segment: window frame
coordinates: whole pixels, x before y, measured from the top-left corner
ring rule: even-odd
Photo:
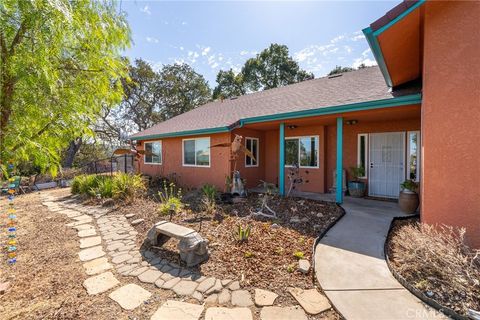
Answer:
[[[361,166],[361,154],[360,150],[361,142],[360,144],[361,138],[361,137],[365,137],[365,155],[364,153],[365,159],[365,165],[364,169],[365,175],[362,177],[358,177],[366,179],[368,176],[368,160],[369,156],[368,152],[368,148],[369,134],[367,133],[361,133],[357,135],[357,166]]]
[[[320,158],[319,141],[320,143],[319,135],[307,135],[303,136],[299,136],[285,137],[285,139],[284,143],[286,143],[286,140],[298,140],[299,142],[298,154],[297,156],[298,164],[299,168],[306,169],[316,169],[320,168]],[[300,163],[300,139],[302,139],[303,138],[316,138],[316,143],[317,165],[315,166],[301,166]],[[294,166],[285,164],[284,168],[291,168]],[[286,155],[285,158],[286,160]]]
[[[198,137],[196,138],[188,138],[182,139],[182,166],[187,167],[211,168],[211,153],[210,151],[211,141],[210,137]],[[209,164],[207,165],[198,165],[197,162],[197,155],[196,157],[197,149],[197,140],[208,140],[209,148],[208,146],[209,151],[209,155],[208,160]],[[191,140],[195,141],[195,164],[186,164],[185,161],[185,141],[193,141]]]
[[[421,161],[421,134],[420,130],[410,130],[412,131],[407,131],[407,135],[406,136],[407,140],[406,155],[406,180],[410,180],[410,167],[409,163],[410,157],[410,134],[414,132],[417,136],[417,151],[416,149],[417,157],[416,178],[415,182],[419,182],[420,180],[421,167],[420,169]]]
[[[258,167],[259,165],[259,138],[253,137],[245,137],[245,147],[247,150],[247,140],[251,140],[254,141],[254,139],[257,143],[256,154],[254,154],[255,160],[256,160],[256,164],[254,165],[248,165],[247,163],[247,159],[248,155],[245,154],[245,166],[246,168],[253,167]]]
[[[159,163],[151,162],[147,162],[146,159],[146,154],[144,154],[143,159],[144,164],[151,165],[162,165],[163,163],[163,145],[162,140],[157,140],[153,141],[143,142],[143,150],[146,151],[146,144],[159,143],[160,147],[160,161]]]

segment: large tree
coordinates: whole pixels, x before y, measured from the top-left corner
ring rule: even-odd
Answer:
[[[186,64],[175,64],[171,65],[165,65],[160,71],[160,82],[159,87],[161,91],[162,99],[162,106],[161,115],[163,120],[165,120],[181,114],[206,103],[211,100],[211,92],[207,82],[204,77],[196,72],[193,68]]]
[[[251,90],[255,91],[269,89],[279,87],[315,78],[313,74],[301,69],[298,64],[289,54],[288,46],[276,44],[272,44],[255,57],[247,60],[242,70],[245,86]]]
[[[235,72],[231,69],[227,71],[220,70],[216,78],[217,85],[213,91],[213,99],[223,99],[244,95],[246,91],[245,85],[243,81],[243,77],[242,73],[235,74]]]
[[[0,6],[0,157],[3,169],[6,161],[29,161],[43,169],[49,169],[54,173],[59,165],[61,151],[67,147],[71,141],[92,133],[89,127],[98,115],[102,106],[109,106],[121,101],[123,91],[120,79],[126,76],[125,61],[120,58],[120,52],[128,46],[130,41],[129,27],[124,16],[113,2],[81,0],[76,1],[62,0],[50,1],[34,0],[30,1],[2,0]]]

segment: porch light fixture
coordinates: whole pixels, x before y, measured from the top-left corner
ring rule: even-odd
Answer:
[[[289,125],[288,128],[292,130],[297,128],[299,126],[295,125]]]
[[[354,125],[358,123],[358,120],[348,120],[344,122],[346,123],[344,124],[350,125]]]

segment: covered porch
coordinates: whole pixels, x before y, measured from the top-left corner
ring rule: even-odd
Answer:
[[[256,162],[246,156],[244,161],[238,161],[237,168],[246,180],[248,189],[258,187],[261,181],[276,184],[281,195],[287,195],[291,186],[289,175],[294,164],[299,164],[298,174],[304,182],[295,186],[294,192],[309,197],[320,197],[324,200],[332,200],[338,203],[343,203],[347,188],[347,181],[351,179],[350,168],[360,166],[365,169],[365,175],[360,179],[367,184],[367,196],[378,198],[397,199],[400,189],[400,183],[407,179],[419,180],[420,166],[420,103],[329,114],[315,116],[293,117],[270,121],[263,119],[243,123],[240,127],[233,130],[233,134],[242,135],[245,139],[247,148],[254,152]],[[335,179],[340,175],[344,179]]]

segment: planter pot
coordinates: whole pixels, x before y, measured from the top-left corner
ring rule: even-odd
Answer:
[[[366,185],[365,182],[351,181],[349,181],[348,184],[348,188],[350,195],[350,196],[354,197],[359,198],[363,197],[365,194]]]
[[[416,211],[419,205],[419,199],[418,194],[412,191],[408,190],[404,190],[400,192],[399,199],[399,206],[402,211],[408,214],[414,214]]]

